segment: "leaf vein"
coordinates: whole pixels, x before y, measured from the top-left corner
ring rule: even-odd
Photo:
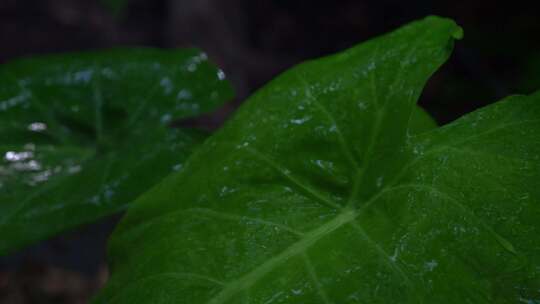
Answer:
[[[302,258],[305,264],[305,266],[309,275],[311,279],[315,285],[318,293],[321,298],[325,304],[332,304],[326,292],[323,287],[322,283],[320,281],[317,273],[314,266],[313,265],[309,256],[305,253],[302,253]]]
[[[331,124],[335,126],[338,142],[342,151],[344,155],[350,163],[357,171],[360,167],[354,155],[354,151],[345,140],[341,129],[332,113],[328,110],[326,106],[322,103],[314,96],[310,87],[306,80],[302,77],[298,78],[303,82],[305,89],[305,94],[308,99],[312,100],[314,105],[323,113]]]
[[[274,169],[295,186],[299,188],[304,192],[310,195],[314,199],[320,203],[329,207],[337,209],[342,208],[337,204],[328,199],[318,192],[310,187],[304,184],[295,177],[291,175],[290,170],[283,168],[275,162],[269,157],[255,149],[250,147],[247,147],[244,149],[257,157],[272,168]]]
[[[221,219],[227,220],[250,221],[261,224],[266,226],[270,226],[280,228],[287,231],[300,237],[304,236],[304,233],[296,230],[286,225],[281,224],[266,220],[258,218],[251,217],[228,213],[215,211],[207,208],[192,208],[183,210],[186,212],[193,212],[202,214]]]
[[[515,248],[511,242],[499,234],[481,218],[476,215],[468,206],[463,204],[458,200],[452,196],[447,193],[440,190],[432,185],[422,184],[411,184],[413,183],[404,185],[404,186],[408,186],[429,192],[434,193],[452,203],[456,207],[460,209],[463,213],[467,214],[475,219],[503,248],[508,251],[514,254],[518,254]]]
[[[376,242],[371,238],[358,222],[352,220],[349,224],[356,230],[362,239],[363,239],[376,250],[377,253],[383,257],[383,259],[388,266],[404,280],[411,290],[413,289],[413,285],[411,279],[401,267],[392,259],[390,257],[386,251]]]

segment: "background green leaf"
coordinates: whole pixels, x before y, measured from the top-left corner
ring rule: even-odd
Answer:
[[[425,82],[449,55],[454,38],[461,38],[461,29],[450,20],[430,17],[336,55],[300,65],[280,76],[255,94],[223,129],[211,137],[188,161],[184,171],[171,176],[142,196],[133,206],[111,239],[110,254],[112,278],[95,303],[497,303],[540,302],[540,94],[512,97],[468,115],[448,125],[416,135],[411,129],[415,103]]]
[[[96,52],[46,56],[19,60],[0,66],[0,195],[0,255],[29,243],[123,209],[132,200],[171,172],[181,170],[185,159],[206,136],[204,132],[193,130],[168,128],[173,119],[192,117],[212,110],[232,97],[232,91],[222,72],[209,63],[205,54],[195,50],[118,49]]]
[[[430,114],[423,109],[418,107],[413,109],[409,123],[408,127],[411,133],[415,135],[424,132],[431,130],[437,127],[437,124]]]

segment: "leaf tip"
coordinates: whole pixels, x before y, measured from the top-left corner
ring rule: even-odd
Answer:
[[[463,39],[464,35],[464,33],[463,28],[456,24],[455,23],[455,27],[452,33],[451,34],[454,39],[459,40]]]
[[[462,27],[457,24],[453,19],[442,17],[434,15],[430,15],[425,18],[425,21],[430,22],[436,22],[434,23],[444,24],[448,27],[449,33],[451,37],[457,40],[461,40],[464,36],[464,32]]]

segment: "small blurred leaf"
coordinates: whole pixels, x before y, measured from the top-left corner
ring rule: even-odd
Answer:
[[[172,120],[196,116],[215,109],[232,96],[232,90],[222,73],[207,61],[206,54],[193,50],[118,49],[98,52],[46,56],[19,60],[0,66],[0,254],[4,254],[14,249],[84,223],[92,221],[125,208],[128,203],[171,172],[181,170],[185,159],[206,136],[203,132],[184,129],[174,129],[167,127]]]

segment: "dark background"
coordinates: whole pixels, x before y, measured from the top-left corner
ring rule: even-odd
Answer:
[[[429,82],[420,102],[441,124],[449,122],[463,114],[495,101],[509,94],[530,93],[540,88],[540,12],[536,7],[517,2],[475,1],[467,0],[406,2],[385,0],[371,1],[215,0],[131,0],[125,8],[112,9],[99,1],[81,0],[0,0],[0,63],[22,56],[103,48],[122,45],[140,45],[171,48],[175,47],[196,46],[206,51],[211,59],[224,69],[237,90],[237,98],[215,114],[195,122],[199,126],[215,128],[252,92],[284,70],[306,59],[333,53],[393,29],[407,22],[432,14],[454,18],[465,30],[465,39],[459,42],[451,59]],[[0,303],[86,303],[90,296],[106,279],[107,273],[104,260],[106,239],[119,217],[115,217],[44,242],[13,256],[0,258]]]

